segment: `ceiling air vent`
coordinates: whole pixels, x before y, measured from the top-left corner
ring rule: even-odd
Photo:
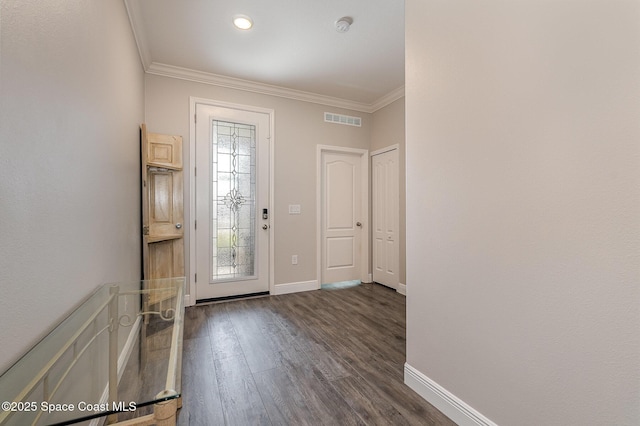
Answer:
[[[361,127],[361,117],[356,117],[326,112],[324,114],[324,121],[327,122],[346,125]]]

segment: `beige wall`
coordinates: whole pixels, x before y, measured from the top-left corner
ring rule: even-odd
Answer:
[[[569,1],[438,1],[406,0],[407,223],[407,362],[499,425],[640,425],[640,46],[640,2],[620,0]]]
[[[99,285],[106,282],[137,280],[140,276],[139,124],[143,116],[143,74],[124,5],[121,1],[84,2],[64,0],[3,0],[0,4],[0,79],[0,282],[2,289],[0,300],[0,372],[4,370]]]
[[[316,145],[321,144],[368,149],[371,135],[371,114],[363,113],[265,95],[154,75],[146,75],[146,123],[151,132],[181,135],[185,142],[185,158],[188,158],[189,135],[189,100],[191,96],[208,99],[267,108],[275,110],[275,204],[274,208],[275,268],[275,285],[316,280]],[[324,111],[341,113],[362,117],[362,127],[345,126],[324,122]],[[301,204],[302,215],[288,215],[288,204]],[[291,265],[291,257],[294,253],[298,255],[298,265]],[[184,221],[188,223],[188,210]],[[187,177],[186,188],[190,184]]]
[[[406,212],[405,207],[406,203],[405,194],[406,188],[405,181],[405,98],[403,97],[377,111],[372,114],[371,151],[375,151],[395,144],[399,144],[399,181],[400,185],[399,192],[399,224],[400,228],[399,243],[400,250],[399,265],[399,280],[401,284],[406,284],[406,246],[405,242],[406,228]]]

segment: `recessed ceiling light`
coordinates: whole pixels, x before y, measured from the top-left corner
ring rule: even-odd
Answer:
[[[247,30],[253,27],[253,23],[252,19],[248,16],[244,15],[237,15],[233,17],[233,23],[236,28],[243,30]]]

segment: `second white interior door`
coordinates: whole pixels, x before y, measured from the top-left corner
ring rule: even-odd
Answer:
[[[196,108],[196,213],[196,299],[200,300],[269,291],[269,240],[270,236],[269,171],[270,115],[265,113],[197,103]]]
[[[399,260],[398,232],[399,226],[399,174],[398,149],[393,149],[372,155],[372,207],[373,261],[373,280],[397,290],[399,282],[398,270]]]

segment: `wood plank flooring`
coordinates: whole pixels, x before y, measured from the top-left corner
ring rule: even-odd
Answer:
[[[394,291],[376,284],[363,284],[352,288],[336,290],[323,290],[226,302],[186,308],[185,320],[182,393],[183,406],[178,415],[178,425],[455,425],[452,421],[422,399],[403,383],[403,367],[405,360],[405,298]]]

